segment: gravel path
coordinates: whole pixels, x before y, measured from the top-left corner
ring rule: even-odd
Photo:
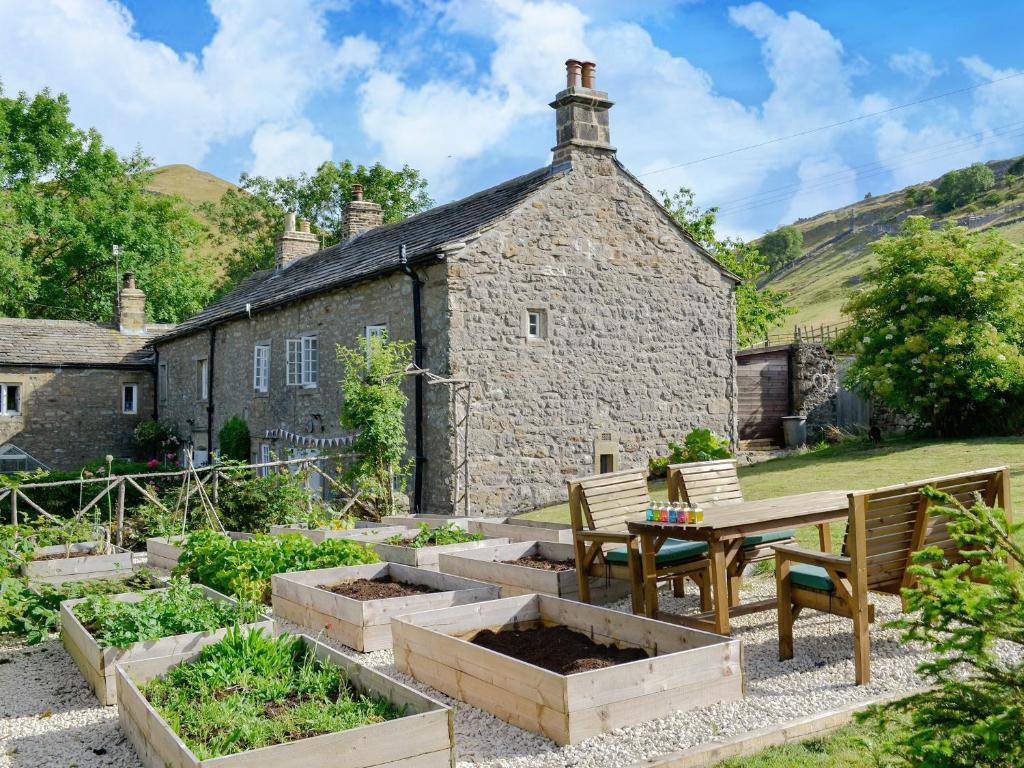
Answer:
[[[850,621],[807,610],[795,624],[795,659],[783,663],[777,660],[776,612],[770,611],[734,619],[735,636],[743,640],[748,693],[744,701],[688,712],[616,731],[573,747],[560,747],[540,736],[514,727],[477,709],[451,699],[396,672],[390,650],[361,654],[321,637],[334,647],[456,708],[455,726],[458,768],[554,768],[558,766],[617,768],[645,759],[894,692],[911,690],[923,684],[912,669],[924,656],[922,649],[900,642],[897,632],[881,625],[900,614],[899,598],[874,594],[878,622],[872,627],[872,684],[860,687],[854,685]],[[139,766],[136,756],[117,728],[116,707],[101,708],[58,640],[30,648],[14,645],[0,646],[0,744],[0,768]],[[745,600],[764,598],[774,595],[774,579],[757,577],[746,580]],[[672,598],[666,592],[661,599],[666,610],[696,611],[696,597]],[[288,622],[277,622],[282,631],[304,631]],[[611,606],[628,612],[628,600]]]

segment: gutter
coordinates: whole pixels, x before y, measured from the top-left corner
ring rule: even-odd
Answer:
[[[423,471],[426,460],[424,452],[424,386],[422,373],[415,376],[414,404],[415,410],[415,473],[414,478],[413,513],[419,513],[422,507],[423,485]],[[406,246],[400,246],[399,269],[411,278],[412,282],[413,315],[414,325],[414,363],[417,369],[423,369],[423,354],[425,350],[422,331],[421,287],[425,283],[410,265],[407,255]]]

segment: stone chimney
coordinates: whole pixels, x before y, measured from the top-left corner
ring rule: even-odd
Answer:
[[[342,238],[346,240],[364,231],[380,226],[383,222],[383,212],[381,206],[374,202],[363,199],[363,187],[359,184],[353,184],[351,190],[351,199],[344,211],[342,230]]]
[[[146,327],[145,302],[145,296],[144,292],[136,288],[135,279],[133,272],[126,272],[123,277],[123,286],[120,291],[117,324],[120,332],[127,335],[139,335],[145,333]]]
[[[609,120],[608,111],[613,105],[606,92],[595,90],[595,63],[571,59],[566,62],[567,87],[557,94],[550,106],[556,110],[556,146],[552,148],[554,165],[570,160],[574,151],[584,151],[600,153],[613,153],[615,149],[610,142]]]
[[[299,222],[299,229],[296,231],[296,216],[294,212],[288,212],[285,216],[285,224],[284,231],[277,236],[275,243],[275,269],[283,269],[302,257],[315,253],[320,250],[320,240],[316,235],[310,232],[309,222],[304,220]]]

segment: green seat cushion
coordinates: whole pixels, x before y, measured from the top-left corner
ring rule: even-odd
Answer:
[[[697,558],[705,555],[707,551],[707,544],[703,542],[670,539],[666,540],[656,555],[656,565],[661,566]],[[626,564],[628,560],[626,547],[621,547],[608,551],[605,556],[610,563]]]
[[[790,581],[792,586],[828,592],[833,592],[835,588],[832,580],[825,569],[819,566],[797,563],[793,563],[790,567]]]
[[[759,546],[765,544],[775,543],[789,539],[795,538],[795,530],[783,530],[776,532],[752,535],[745,538],[743,544],[743,548],[750,548]]]

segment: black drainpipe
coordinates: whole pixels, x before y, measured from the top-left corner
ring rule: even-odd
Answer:
[[[415,467],[413,505],[413,513],[421,512],[423,488],[423,469],[427,459],[424,454],[423,433],[424,402],[423,375],[415,375],[414,394],[415,420]],[[414,316],[414,363],[418,369],[423,369],[423,354],[425,350],[422,333],[421,288],[423,281],[419,276],[408,264],[406,245],[401,245],[400,250],[400,264],[402,271],[412,279],[413,312]]]
[[[214,397],[215,344],[216,340],[216,326],[210,327],[209,336],[208,375],[207,390],[207,441],[208,461],[212,464],[213,446]]]

